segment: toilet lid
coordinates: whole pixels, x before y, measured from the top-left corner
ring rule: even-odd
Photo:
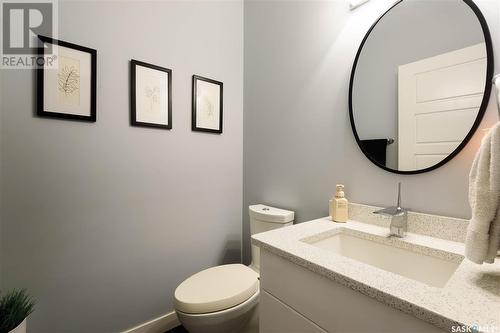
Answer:
[[[177,310],[187,313],[205,313],[223,310],[237,305],[245,301],[255,294],[258,290],[258,274],[248,267],[241,264],[230,264],[210,268],[195,274],[183,281],[176,289],[174,295],[174,305]]]

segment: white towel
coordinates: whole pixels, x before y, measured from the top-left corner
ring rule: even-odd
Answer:
[[[465,247],[465,254],[468,259],[478,264],[487,263],[493,263],[500,246],[500,122],[493,127],[483,139],[481,146],[474,160],[469,177],[469,200],[472,210],[472,217],[468,226]]]

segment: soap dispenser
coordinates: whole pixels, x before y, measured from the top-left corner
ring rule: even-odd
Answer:
[[[336,184],[336,190],[335,197],[330,200],[330,205],[329,209],[331,221],[343,223],[347,221],[348,217],[348,201],[345,197],[344,190],[344,185],[340,184]]]

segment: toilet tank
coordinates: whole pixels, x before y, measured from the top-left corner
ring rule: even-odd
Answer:
[[[291,225],[293,224],[294,216],[294,212],[264,205],[261,204],[249,206],[250,226],[250,231],[251,235]],[[260,254],[259,247],[253,245],[251,246],[252,262],[250,267],[259,272],[260,266]]]

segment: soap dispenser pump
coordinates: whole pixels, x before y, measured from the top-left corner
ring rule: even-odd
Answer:
[[[342,223],[347,222],[348,216],[348,201],[345,197],[344,190],[344,185],[340,184],[336,184],[336,190],[335,197],[330,200],[330,217],[334,222],[338,222]]]

